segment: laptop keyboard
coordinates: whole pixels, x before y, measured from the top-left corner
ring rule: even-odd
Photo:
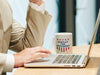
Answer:
[[[54,61],[53,60],[53,64],[77,64],[82,56],[83,55],[58,55]]]

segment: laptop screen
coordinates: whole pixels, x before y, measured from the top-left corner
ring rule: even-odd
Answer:
[[[97,19],[93,33],[92,38],[90,45],[88,54],[87,59],[88,60],[90,53],[91,50],[94,43],[95,39],[98,29],[100,21],[100,8],[99,11]]]

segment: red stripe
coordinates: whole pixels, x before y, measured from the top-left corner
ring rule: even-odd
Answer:
[[[67,46],[66,48],[66,53],[67,51]]]

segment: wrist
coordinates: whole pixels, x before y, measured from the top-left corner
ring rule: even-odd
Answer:
[[[22,60],[20,54],[14,54],[15,61],[14,68],[20,67],[24,65],[23,58]]]
[[[43,3],[45,2],[41,0],[37,1],[30,0],[30,2],[37,4],[39,6]]]

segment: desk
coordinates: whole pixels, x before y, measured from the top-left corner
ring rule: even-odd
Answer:
[[[14,75],[96,75],[98,70],[99,63],[100,59],[100,44],[95,44],[94,46],[93,44],[93,48],[90,55],[90,59],[87,66],[85,67],[87,68],[75,68],[77,69],[73,68],[27,68],[21,67],[16,70],[13,74]],[[89,46],[78,46],[76,47],[77,46],[73,47],[73,52],[71,53],[80,54],[87,54],[88,52]]]

